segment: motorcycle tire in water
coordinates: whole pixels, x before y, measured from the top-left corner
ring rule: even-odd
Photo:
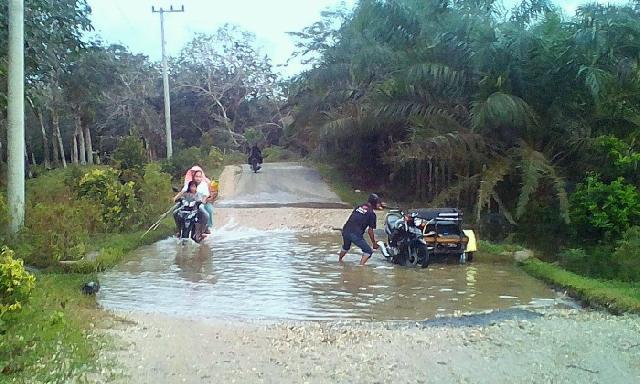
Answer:
[[[257,173],[260,168],[258,161],[259,160],[255,158],[251,160],[251,168],[254,173]]]

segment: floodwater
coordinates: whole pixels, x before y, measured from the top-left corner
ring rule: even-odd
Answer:
[[[191,317],[254,320],[314,320],[337,319],[398,320],[406,319],[419,320],[435,317],[440,314],[451,314],[492,309],[568,306],[568,300],[510,264],[483,263],[481,259],[467,265],[447,264],[433,264],[427,269],[413,269],[391,265],[379,254],[374,255],[366,267],[358,267],[359,255],[355,252],[347,256],[343,266],[336,261],[340,243],[338,235],[314,235],[283,231],[264,231],[224,227],[217,231],[202,245],[178,245],[173,237],[142,248],[125,263],[101,275],[101,290],[98,296],[99,302],[105,309],[149,312]]]

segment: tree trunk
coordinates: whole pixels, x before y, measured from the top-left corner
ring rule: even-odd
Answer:
[[[86,152],[87,156],[86,159],[88,164],[94,164],[93,154],[93,150],[91,134],[90,130],[88,126],[84,126],[84,135],[86,146]]]
[[[49,141],[47,135],[45,123],[43,114],[39,112],[37,113],[41,127],[41,131],[43,144],[43,148],[44,164],[46,169],[51,169],[51,157],[50,152]],[[54,148],[55,150],[55,145]],[[56,152],[58,151],[53,151]]]
[[[54,131],[54,141],[57,141],[59,152],[60,158],[62,162],[64,168],[68,167],[67,166],[65,155],[64,147],[60,131],[59,122],[59,118],[58,114],[56,110],[52,110],[52,119]]]
[[[75,126],[74,141],[78,142],[79,148],[74,147],[77,153],[76,158],[80,164],[85,165],[87,161],[86,160],[86,149],[85,140],[82,127],[81,116],[77,110],[74,118],[75,122]]]
[[[72,155],[71,162],[76,165],[79,163],[78,152],[78,145],[77,132],[74,132],[73,136],[72,137]]]

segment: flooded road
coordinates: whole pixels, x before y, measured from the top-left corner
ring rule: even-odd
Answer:
[[[405,319],[420,320],[442,314],[514,307],[562,306],[566,301],[542,283],[528,276],[513,265],[476,262],[468,265],[434,264],[426,270],[391,266],[378,253],[364,269],[356,265],[360,255],[352,254],[344,265],[337,264],[338,235],[329,234],[315,235],[281,231],[267,231],[221,228],[202,246],[178,246],[172,238],[141,249],[127,262],[101,276],[100,304],[107,309],[147,312],[201,318],[280,320],[317,320],[340,319],[395,320]]]

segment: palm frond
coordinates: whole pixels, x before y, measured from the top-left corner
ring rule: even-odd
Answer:
[[[540,180],[544,175],[548,166],[547,160],[543,154],[534,150],[527,146],[524,146],[522,150],[521,162],[519,168],[521,169],[522,185],[517,203],[516,216],[519,220],[525,212],[526,207],[529,202],[531,195],[538,189]]]
[[[536,122],[534,111],[525,101],[518,97],[500,92],[495,92],[486,99],[487,100],[472,103],[472,126],[474,130],[478,130],[497,126],[524,127]]]
[[[468,177],[459,177],[457,182],[452,186],[442,191],[437,195],[430,201],[429,205],[433,207],[437,207],[442,206],[449,202],[453,197],[457,196],[462,192],[467,189],[469,189],[477,185],[480,179],[480,174],[478,174]]]
[[[494,191],[493,191],[491,195],[493,199],[498,205],[500,211],[510,224],[515,225],[516,221],[514,220],[513,216],[507,208],[503,203],[498,194]]]
[[[477,212],[481,211],[489,202],[494,191],[498,183],[503,180],[508,173],[512,166],[512,160],[507,157],[499,158],[485,170],[483,171],[478,192],[478,202],[476,208]]]

